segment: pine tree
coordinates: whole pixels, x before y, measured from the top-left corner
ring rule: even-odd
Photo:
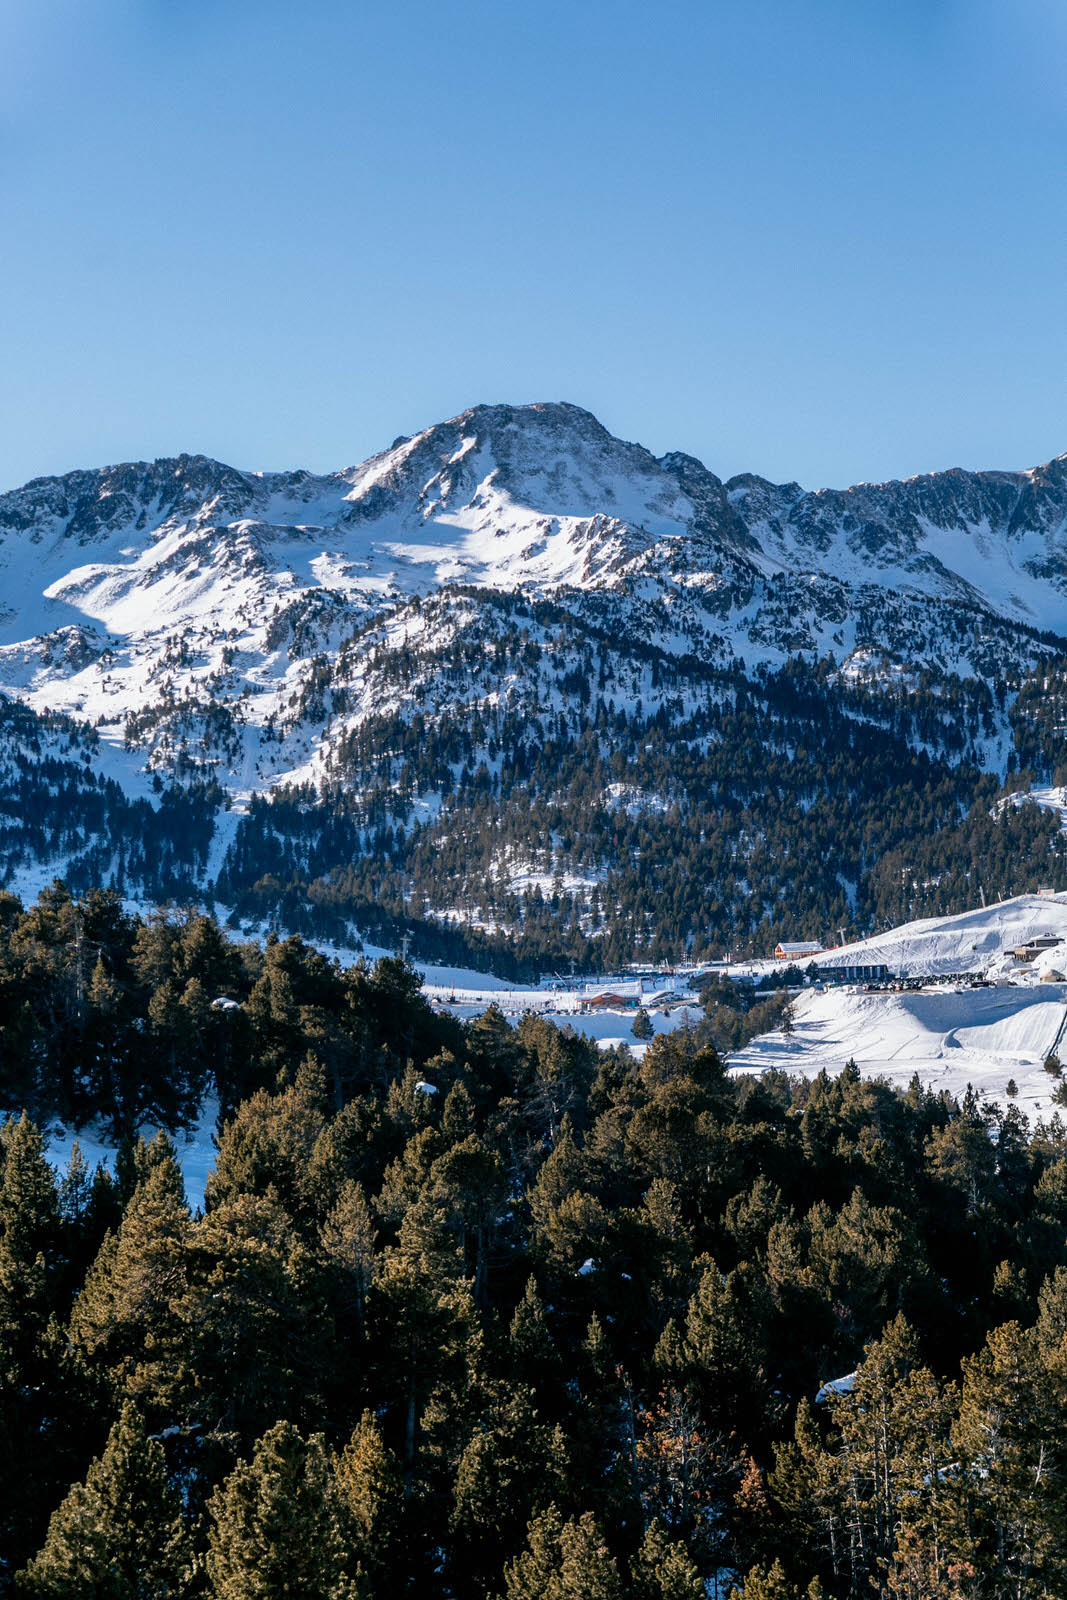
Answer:
[[[586,1169],[584,1159],[575,1142],[570,1122],[565,1119],[562,1128],[541,1168],[530,1194],[530,1205],[535,1224],[544,1228],[563,1202],[584,1183]]]
[[[953,1429],[953,1441],[963,1466],[967,1508],[957,1535],[956,1560],[973,1561],[997,1573],[1004,1591],[1029,1599],[1062,1589],[1067,1580],[1067,1562],[1062,1539],[1064,1496],[1052,1468],[1053,1445],[1060,1426],[1059,1410],[1042,1361],[1036,1335],[1011,1321],[993,1331],[979,1354],[965,1361],[958,1416]]]
[[[685,1343],[686,1360],[708,1430],[727,1436],[731,1430],[731,1418],[744,1415],[750,1438],[758,1428],[766,1399],[763,1371],[765,1357],[754,1316],[750,1313],[743,1277],[738,1270],[724,1276],[710,1259],[687,1309]]]
[[[566,1523],[560,1535],[561,1563],[559,1577],[560,1600],[623,1600],[623,1587],[616,1562],[607,1547],[600,1529],[592,1515],[586,1512],[579,1519]]]
[[[240,1462],[208,1503],[211,1519],[207,1565],[216,1600],[354,1600],[360,1592],[354,1575],[355,1555],[345,1542],[343,1501],[331,1474],[328,1457],[321,1434],[305,1440],[290,1423],[278,1422],[259,1440],[249,1460]]]
[[[262,1089],[243,1102],[222,1132],[216,1164],[205,1186],[205,1203],[208,1210],[243,1196],[264,1196],[271,1187],[294,1221],[309,1219],[313,1207],[309,1168],[316,1143],[324,1127],[325,1119],[316,1093],[307,1094],[294,1086],[274,1096]]]
[[[372,1213],[362,1186],[350,1179],[343,1187],[337,1202],[329,1214],[321,1230],[321,1241],[327,1255],[338,1271],[342,1287],[342,1303],[350,1305],[360,1329],[364,1328],[367,1296],[376,1274],[376,1230]]]
[[[640,1007],[635,1015],[631,1030],[634,1038],[640,1041],[647,1041],[653,1038],[654,1032],[652,1021],[644,1007]]]
[[[379,1427],[371,1412],[365,1411],[351,1438],[333,1464],[337,1487],[345,1512],[347,1540],[355,1556],[359,1572],[373,1589],[400,1588],[401,1578],[393,1566],[401,1553],[400,1545],[403,1511],[403,1479],[399,1463],[383,1441]]]
[[[386,1265],[373,1286],[368,1307],[369,1336],[377,1390],[394,1415],[401,1439],[406,1500],[414,1493],[420,1441],[420,1426],[425,1402],[439,1386],[458,1403],[465,1387],[473,1381],[477,1364],[475,1311],[466,1285],[440,1284],[399,1251],[387,1257]]]
[[[742,1588],[733,1590],[731,1600],[822,1600],[823,1592],[817,1579],[813,1579],[807,1588],[803,1589],[789,1581],[782,1563],[777,1560],[769,1567],[756,1566],[749,1571]]]
[[[605,1544],[601,1531],[591,1514],[585,1513],[578,1519],[563,1524],[554,1505],[531,1521],[527,1536],[527,1547],[508,1568],[505,1575],[506,1600],[623,1600],[624,1590],[617,1563]]]
[[[511,1366],[516,1382],[529,1386],[535,1393],[541,1413],[560,1414],[565,1403],[563,1369],[558,1350],[548,1326],[535,1278],[531,1275],[514,1313],[510,1327],[508,1344]]]
[[[0,1133],[1,1178],[0,1187],[0,1362],[16,1368],[29,1359],[48,1322],[57,1285],[60,1232],[59,1204],[54,1174],[45,1156],[43,1138],[25,1113],[18,1120],[5,1123]]]
[[[444,1211],[450,1229],[456,1237],[464,1260],[470,1264],[475,1302],[483,1306],[487,1299],[490,1248],[507,1204],[509,1188],[502,1162],[493,1150],[476,1135],[470,1135],[460,1143],[443,1152],[433,1163],[429,1183],[429,1199]]]
[[[76,1373],[77,1361],[69,1355],[55,1315],[63,1282],[71,1276],[60,1247],[64,1237],[54,1176],[44,1156],[43,1140],[26,1116],[6,1124],[0,1134],[0,1377],[0,1548],[7,1563],[24,1560],[35,1549],[56,1494],[84,1470],[94,1437],[92,1407]],[[80,1401],[84,1409],[80,1417],[70,1412]],[[90,1448],[78,1436],[87,1428]]]
[[[539,1421],[530,1391],[520,1384],[494,1386],[489,1403],[460,1458],[456,1473],[451,1521],[455,1584],[460,1595],[478,1595],[491,1592],[508,1556],[520,1542],[531,1513],[563,1494],[568,1464],[562,1433]]]
[[[138,1184],[124,1214],[118,1235],[107,1234],[73,1309],[72,1334],[91,1361],[107,1366],[119,1393],[165,1405],[175,1398],[186,1342],[186,1327],[180,1308],[186,1286],[191,1223],[180,1172],[170,1156],[152,1167],[143,1182]]]
[[[938,1583],[945,1576],[946,1514],[945,1472],[949,1464],[948,1441],[949,1412],[933,1376],[918,1364],[918,1340],[902,1316],[898,1316],[868,1348],[850,1390],[833,1401],[833,1417],[841,1436],[835,1459],[840,1526],[849,1546],[848,1566],[854,1580],[884,1593],[902,1529],[907,1529],[912,1554],[921,1544],[931,1552],[928,1572]]]
[[[661,1522],[655,1519],[649,1525],[633,1564],[634,1600],[704,1600],[705,1588],[699,1570],[683,1543],[670,1540]]]
[[[52,1517],[43,1548],[16,1580],[16,1593],[27,1600],[140,1600],[147,1595],[160,1600],[185,1593],[192,1563],[192,1550],[182,1525],[179,1495],[168,1485],[163,1448],[157,1440],[148,1437],[142,1416],[129,1402],[109,1435],[103,1454],[91,1466],[84,1484],[75,1485]]]
[[[200,1218],[191,1231],[186,1252],[186,1282],[177,1310],[184,1332],[185,1378],[191,1385],[186,1402],[187,1413],[207,1429],[231,1433],[247,1448],[280,1412],[308,1426],[321,1419],[338,1352],[320,1256],[295,1236],[291,1219],[273,1196],[239,1195]]]
[[[561,1518],[554,1504],[531,1520],[527,1532],[527,1548],[519,1554],[506,1570],[505,1583],[507,1600],[562,1600],[559,1586]]]

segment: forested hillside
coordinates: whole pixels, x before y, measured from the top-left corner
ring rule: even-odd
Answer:
[[[768,952],[779,939],[827,937],[843,926],[861,934],[919,916],[964,909],[980,898],[1067,885],[1067,858],[1057,816],[1034,806],[998,807],[1005,781],[987,768],[985,749],[1013,698],[1007,786],[1014,794],[1061,772],[1051,696],[1037,686],[1061,682],[1062,669],[1044,665],[994,694],[979,680],[876,682],[843,679],[832,660],[792,660],[780,670],[741,677],[648,653],[620,675],[619,652],[584,653],[564,629],[535,642],[532,614],[510,606],[511,632],[493,645],[476,629],[466,656],[409,653],[402,672],[438,685],[419,711],[369,714],[333,754],[320,790],[283,789],[253,804],[227,855],[215,889],[221,902],[251,921],[279,914],[283,925],[310,935],[339,937],[349,922],[387,937],[403,925],[420,956],[443,958],[442,925],[468,942],[469,961],[527,977],[569,962],[598,971],[635,959]],[[459,694],[477,672],[480,701],[449,704],[450,673]],[[510,703],[507,679],[521,661],[530,666]]]
[[[730,1077],[702,1027],[655,1039],[639,1062],[529,1016],[515,1029],[493,1010],[465,1026],[432,1011],[400,963],[343,971],[297,940],[238,946],[207,917],[132,922],[106,894],[75,901],[58,886],[34,909],[3,905],[3,1102],[14,1111],[0,1138],[0,1566],[4,1590],[40,1600],[149,1596],[377,1600],[407,1593],[452,1600],[692,1600],[737,1589],[744,1599],[1057,1600],[1067,1586],[1067,1128],[1027,1125],[1017,1111],[864,1081],[845,1063],[838,1078]],[[219,1092],[225,1115],[203,1214],[189,1214],[171,1140],[131,1137],[143,1115],[179,1130],[204,1088]],[[46,1161],[38,1121],[59,1110],[66,1119],[99,1115],[127,1134],[112,1176],[75,1158],[58,1179]]]
[[[48,875],[47,862],[79,893],[101,883],[136,902],[215,906],[234,930],[270,928],[350,945],[361,938],[395,949],[405,934],[416,957],[528,979],[555,969],[601,970],[633,960],[766,952],[781,938],[827,938],[843,926],[856,936],[918,916],[962,910],[986,898],[1067,885],[1067,857],[1057,812],[1002,801],[1066,776],[1059,733],[1067,670],[1058,657],[1001,684],[1000,701],[980,679],[846,679],[830,657],[742,677],[648,651],[627,666],[517,602],[496,601],[463,643],[383,658],[382,671],[424,685],[420,702],[367,713],[339,744],[316,783],[280,786],[232,814],[215,782],[155,779],[135,798],[98,770],[99,735],[91,728],[0,701],[0,831],[0,871],[9,887]],[[1007,778],[989,770],[988,750],[1002,728]],[[332,683],[347,670],[344,654],[321,678]]]

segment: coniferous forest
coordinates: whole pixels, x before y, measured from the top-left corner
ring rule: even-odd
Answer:
[[[296,933],[308,939],[397,949],[405,937],[416,958],[534,982],[544,971],[602,972],[630,961],[766,954],[779,939],[862,937],[889,926],[1067,882],[1067,841],[1058,812],[1027,800],[1028,792],[1067,780],[1062,754],[1067,656],[1043,656],[1027,670],[1007,664],[995,682],[922,668],[896,674],[889,658],[847,678],[832,658],[791,657],[781,668],[741,672],[618,642],[516,598],[488,596],[459,632],[393,656],[359,633],[333,662],[324,657],[290,710],[286,736],[320,727],[326,701],[343,718],[348,672],[374,670],[372,708],[333,742],[321,783],[286,783],[252,795],[235,814],[213,767],[189,774],[179,761],[154,767],[147,792],[132,798],[113,775],[108,748],[94,727],[0,699],[0,888],[15,889],[55,872],[80,894],[107,887],[141,904],[198,903],[214,908],[232,931]],[[448,615],[455,598],[426,600],[412,616]],[[140,736],[136,719],[126,730],[132,753]],[[268,748],[282,729],[261,730]]]
[[[1028,1124],[1017,1110],[863,1080],[848,1062],[836,1078],[732,1077],[715,1049],[713,1022],[653,1040],[643,1055],[598,1048],[531,1015],[514,1028],[495,1010],[465,1025],[432,1009],[401,962],[343,969],[295,938],[242,946],[202,915],[130,918],[112,893],[73,897],[59,884],[27,911],[9,896],[0,905],[0,1105],[0,1586],[25,1600],[156,1597],[485,1600],[695,1600],[704,1593],[753,1600],[1054,1600],[1067,1590],[1067,1127]],[[205,1094],[221,1107],[217,1157],[201,1211],[190,1212],[175,1156]],[[113,1170],[49,1166],[41,1129],[56,1120],[107,1127],[119,1143]],[[149,1120],[168,1129],[146,1143],[135,1131]]]

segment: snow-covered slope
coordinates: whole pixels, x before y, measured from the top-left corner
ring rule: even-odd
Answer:
[[[450,880],[423,889],[411,913],[447,920],[470,895],[470,839],[443,824],[452,797],[498,783],[505,739],[510,783],[519,783],[546,742],[572,754],[595,721],[601,761],[628,729],[630,770],[611,771],[601,801],[614,818],[677,813],[675,839],[693,805],[746,786],[692,773],[688,792],[662,767],[637,783],[642,756],[655,748],[633,730],[655,721],[656,736],[694,720],[693,748],[674,752],[682,769],[720,738],[721,717],[798,654],[811,664],[825,716],[814,734],[780,685],[755,734],[742,706],[729,725],[745,780],[757,742],[790,763],[802,740],[827,738],[852,762],[861,725],[949,764],[1004,771],[1014,732],[1009,720],[1037,661],[1067,650],[1067,456],[1028,473],[946,473],[899,483],[811,493],[747,476],[725,483],[695,458],[620,441],[577,405],[477,406],[336,473],[248,473],[197,455],[69,473],[0,495],[0,695],[52,720],[67,748],[61,713],[93,730],[63,774],[34,771],[31,801],[17,751],[9,752],[11,814],[24,828],[2,869],[7,883],[23,888],[61,872],[74,883],[113,882],[158,899],[211,893],[248,916],[314,910],[305,889],[372,850],[389,859],[398,830],[434,829],[457,855]],[[479,884],[555,885],[590,902],[612,862],[557,862],[549,845],[515,831],[476,867]],[[340,819],[328,838],[290,818],[295,845],[276,867],[269,828],[256,829],[256,796],[285,789],[295,808],[324,792]],[[1051,782],[1058,763],[1050,702],[1032,692],[1027,715],[1041,721],[1042,777]],[[716,870],[740,896],[765,817],[739,836],[736,859]],[[816,794],[789,795],[789,773],[774,772],[774,791],[807,814]],[[380,881],[350,884],[346,904],[377,905]],[[858,865],[833,890],[857,909]],[[69,817],[58,797],[72,792],[72,770],[84,793]],[[413,888],[392,884],[394,918]],[[46,828],[28,814],[51,797]]]
[[[729,501],[768,556],[773,553],[788,568],[823,569],[853,584],[868,582],[954,596],[1040,628],[1063,631],[1067,623],[1067,455],[1025,472],[967,472],[957,469],[898,482],[859,485],[844,491],[802,492],[798,485],[776,486],[751,476],[731,480],[726,486]]]
[[[1010,900],[956,915],[915,921],[841,948],[819,958],[820,964],[830,967],[884,962],[893,975],[930,976],[958,973],[981,973],[1002,965],[1007,952],[1042,934],[1066,941],[1057,955],[1067,964],[1067,895],[1021,895]]]
[[[925,1086],[961,1097],[970,1084],[984,1098],[1005,1102],[1007,1084],[1016,1081],[1019,1105],[1029,1116],[1049,1115],[1056,1082],[1042,1067],[1067,1015],[1067,985],[1051,985],[1031,988],[997,988],[899,994],[865,993],[844,989],[805,992],[795,1002],[793,1032],[787,1036],[778,1031],[758,1037],[729,1060],[735,1072],[758,1072],[772,1068],[813,1077],[823,1070],[834,1076],[852,1058],[866,1076],[881,1076],[904,1088],[916,1072]]]
[[[819,957],[821,967],[885,962],[892,974],[934,978],[949,974],[991,974],[992,986],[943,985],[916,992],[867,991],[860,986],[808,990],[795,999],[793,1033],[775,1031],[757,1038],[730,1059],[735,1071],[761,1071],[772,1067],[811,1076],[823,1070],[835,1074],[851,1057],[866,1076],[883,1076],[903,1088],[917,1071],[923,1084],[961,1096],[970,1083],[984,1098],[1004,1100],[1008,1080],[1016,1080],[1021,1108],[1031,1115],[1049,1115],[1056,1081],[1044,1071],[1043,1062],[1067,1027],[1067,984],[1047,981],[1049,974],[1067,971],[1067,895],[1026,895],[958,915],[918,920]],[[1017,963],[1010,952],[1039,936],[1063,940],[1028,964]]]

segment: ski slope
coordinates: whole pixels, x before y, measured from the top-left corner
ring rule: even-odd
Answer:
[[[934,976],[952,973],[983,972],[1002,961],[1011,949],[1038,935],[1049,934],[1065,941],[1061,958],[1067,963],[1067,894],[1029,894],[953,916],[918,920],[831,951],[817,958],[820,966],[830,967],[884,962],[895,976],[901,972],[914,976]]]
[[[1067,984],[868,994],[854,988],[805,992],[795,1000],[793,1034],[776,1031],[758,1037],[730,1058],[734,1072],[762,1072],[772,1067],[807,1076],[837,1072],[852,1058],[865,1076],[880,1076],[904,1088],[916,1072],[925,1086],[962,1096],[971,1084],[983,1099],[1006,1101],[1006,1085],[1013,1078],[1019,1090],[1017,1104],[1031,1117],[1050,1115],[1054,1082],[1042,1065],[1067,1017]]]

